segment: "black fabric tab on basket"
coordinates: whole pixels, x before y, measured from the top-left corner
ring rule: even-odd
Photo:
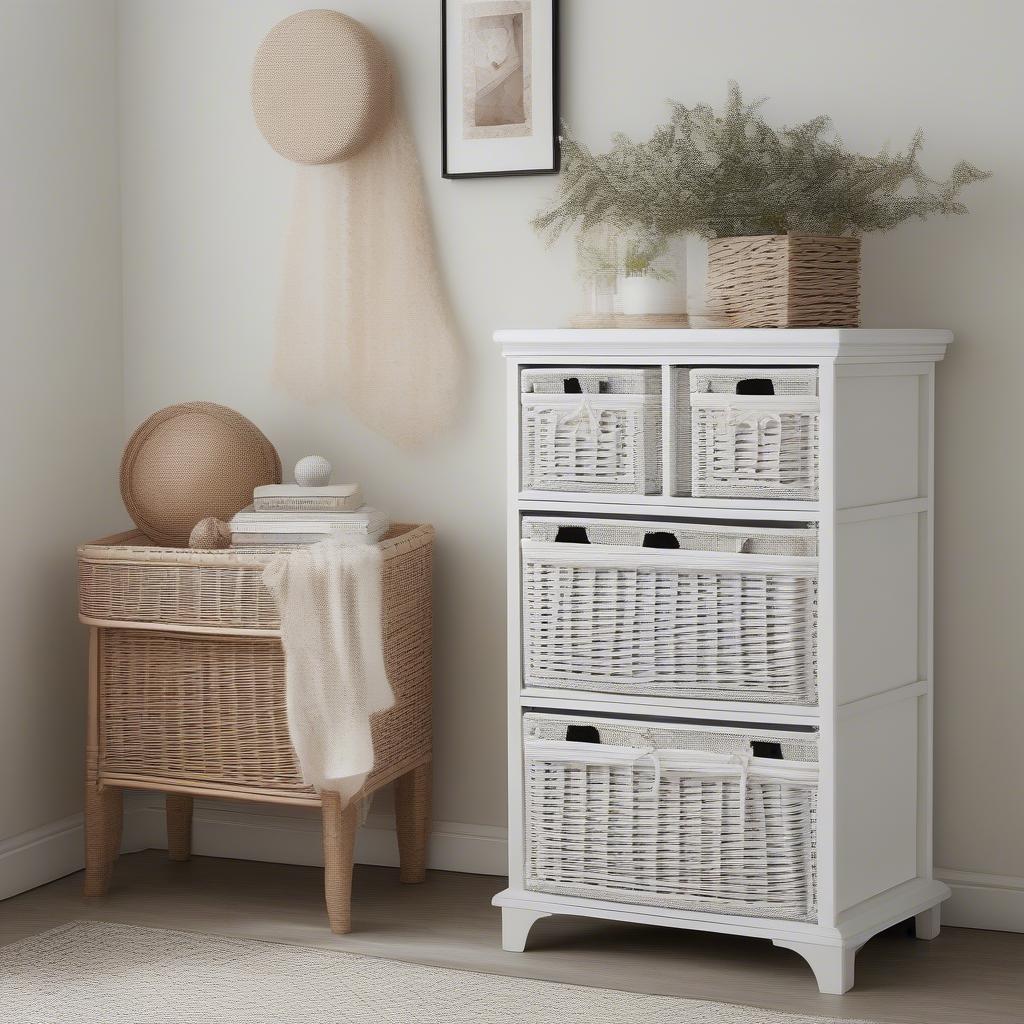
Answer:
[[[672,533],[661,531],[652,531],[645,534],[642,546],[646,548],[673,549],[680,549],[680,544],[678,538]]]
[[[781,747],[781,743],[772,741],[751,741],[752,752],[755,757],[771,759],[784,759]]]
[[[555,538],[556,542],[584,544],[590,544],[588,535],[585,527],[577,526],[559,526]]]
[[[601,744],[601,740],[599,731],[596,727],[589,725],[585,725],[574,724],[568,726],[566,732],[566,742],[575,742]]]
[[[564,393],[571,394],[578,394],[582,393],[582,387],[580,381],[577,377],[564,378],[563,388]]]
[[[774,383],[769,379],[753,378],[749,378],[738,381],[736,387],[736,395],[775,395]]]

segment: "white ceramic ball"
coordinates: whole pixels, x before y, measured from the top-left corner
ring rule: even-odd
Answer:
[[[304,487],[317,487],[329,485],[331,479],[332,467],[328,460],[321,455],[309,455],[300,459],[296,464],[294,470],[294,477],[297,484]]]

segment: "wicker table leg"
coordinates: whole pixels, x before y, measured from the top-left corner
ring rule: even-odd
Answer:
[[[325,899],[332,932],[336,934],[345,934],[351,931],[351,895],[355,837],[358,823],[358,801],[352,801],[343,809],[338,793],[322,792],[322,798]]]
[[[417,767],[399,778],[395,785],[395,811],[400,863],[400,881],[404,883],[418,883],[425,880],[426,872],[427,845],[431,826],[431,762]]]
[[[192,833],[193,799],[190,795],[177,794],[166,794],[166,823],[168,856],[171,861],[188,861],[191,855]]]
[[[85,806],[85,873],[83,893],[87,898],[105,895],[109,886],[113,865],[120,851],[123,808],[123,794],[119,788],[106,786],[100,788],[95,783],[86,785]]]

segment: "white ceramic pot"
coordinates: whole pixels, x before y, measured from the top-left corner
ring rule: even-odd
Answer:
[[[623,276],[618,282],[618,295],[621,313],[627,315],[664,314],[681,314],[686,312],[686,300],[685,285],[676,279],[664,280],[650,276]]]

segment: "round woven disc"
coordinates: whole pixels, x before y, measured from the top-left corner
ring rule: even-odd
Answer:
[[[340,161],[364,146],[384,124],[390,111],[392,80],[386,53],[372,34],[358,22],[334,10],[310,10],[297,13],[275,25],[260,44],[253,63],[251,97],[256,123],[271,146],[283,157],[302,164],[322,164]]]
[[[214,403],[194,402],[171,406],[152,415],[137,428],[128,442],[121,461],[120,488],[127,511],[138,528],[156,543],[171,546],[187,546],[192,528],[202,519],[212,516],[225,521],[253,501],[253,487],[282,481],[281,461],[273,445],[252,422],[231,409]]]

